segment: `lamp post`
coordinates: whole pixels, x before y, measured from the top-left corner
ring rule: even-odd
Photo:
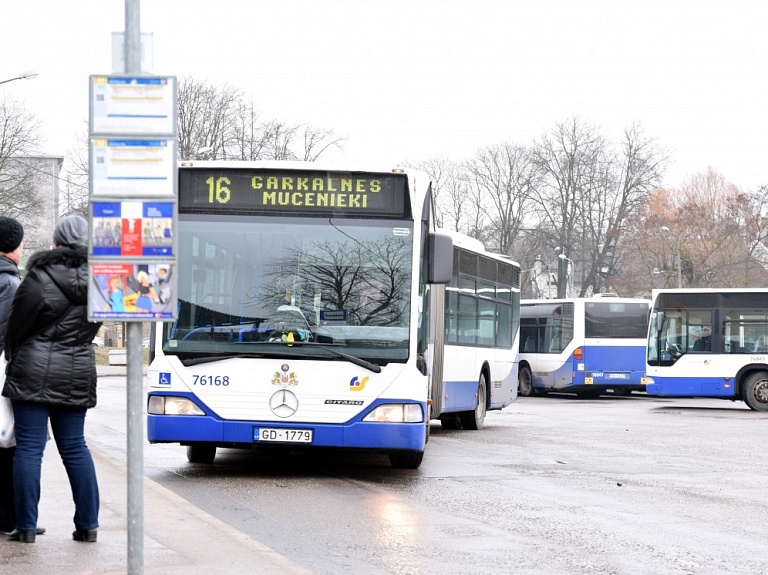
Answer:
[[[186,158],[182,158],[182,161],[205,159],[207,158],[207,155],[213,152],[213,147],[209,146],[201,148],[190,154]]]
[[[675,246],[676,250],[676,257],[677,279],[677,287],[682,289],[682,270],[680,254],[680,243],[679,238],[676,238]],[[666,233],[669,233],[671,229],[666,226],[662,226],[660,230]]]
[[[29,72],[23,72],[16,77],[1,81],[0,80],[0,84],[2,84],[17,80],[24,79],[34,79],[39,75],[35,72],[27,71]]]
[[[559,259],[566,261],[570,264],[570,275],[568,272],[568,265],[566,265],[566,273],[568,281],[566,285],[570,284],[569,295],[567,292],[566,297],[572,297],[574,289],[573,286],[573,273],[575,268],[573,260],[567,257],[564,253],[560,253],[558,256]]]

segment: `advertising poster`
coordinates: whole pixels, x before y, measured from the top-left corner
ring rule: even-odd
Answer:
[[[90,247],[92,256],[149,257],[173,257],[173,202],[143,202],[139,201],[105,202],[92,202],[91,238]]]
[[[144,321],[171,320],[176,318],[178,296],[173,291],[173,277],[176,266],[166,263],[139,264],[131,263],[98,263],[90,262],[89,267],[90,280],[89,291],[89,318],[96,321],[111,320],[121,321],[132,320]]]

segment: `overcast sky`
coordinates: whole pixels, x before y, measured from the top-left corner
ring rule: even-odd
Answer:
[[[265,2],[258,0],[157,0],[141,2],[141,30],[154,33],[153,73],[180,76],[241,89],[265,117],[330,129],[346,139],[343,160],[392,164],[441,156],[461,161],[479,148],[508,141],[527,145],[574,115],[599,128],[608,138],[615,139],[635,121],[671,155],[664,184],[673,188],[710,166],[741,188],[752,189],[768,182],[768,3],[764,0],[525,0],[403,1],[323,0]],[[0,97],[19,98],[40,121],[47,154],[65,154],[88,127],[88,75],[112,73],[111,33],[125,30],[125,3],[120,0],[28,0],[3,3],[0,21],[0,82],[28,69],[39,73],[39,77],[0,85]]]

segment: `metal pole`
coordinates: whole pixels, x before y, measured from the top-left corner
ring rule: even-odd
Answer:
[[[143,538],[144,534],[143,513],[143,412],[143,353],[141,344],[143,331],[141,322],[127,322],[127,329],[127,495],[128,543],[127,547],[128,571],[129,575],[141,575],[143,571]],[[124,50],[125,70],[126,74],[140,74],[141,66],[140,0],[125,0],[125,17]]]

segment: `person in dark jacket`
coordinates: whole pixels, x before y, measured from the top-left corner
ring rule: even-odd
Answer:
[[[14,412],[16,439],[16,453],[14,459],[14,477],[16,528],[9,536],[10,541],[35,542],[40,494],[41,462],[47,439],[47,428],[49,419],[54,440],[68,475],[75,506],[73,540],[93,543],[97,540],[99,493],[94,464],[84,439],[84,423],[87,410],[96,405],[97,379],[92,341],[101,324],[87,322],[88,271],[87,266],[88,223],[81,216],[68,216],[57,222],[53,237],[54,249],[34,253],[26,263],[26,274],[16,293],[12,304],[4,345],[8,365],[3,395],[11,398]]]
[[[13,298],[18,288],[20,281],[18,266],[23,250],[23,226],[13,218],[5,217],[0,217],[0,354],[4,346],[5,332]],[[13,482],[13,459],[16,447],[0,448],[0,532],[11,532],[15,527],[14,497]],[[0,365],[4,368],[4,362]]]

